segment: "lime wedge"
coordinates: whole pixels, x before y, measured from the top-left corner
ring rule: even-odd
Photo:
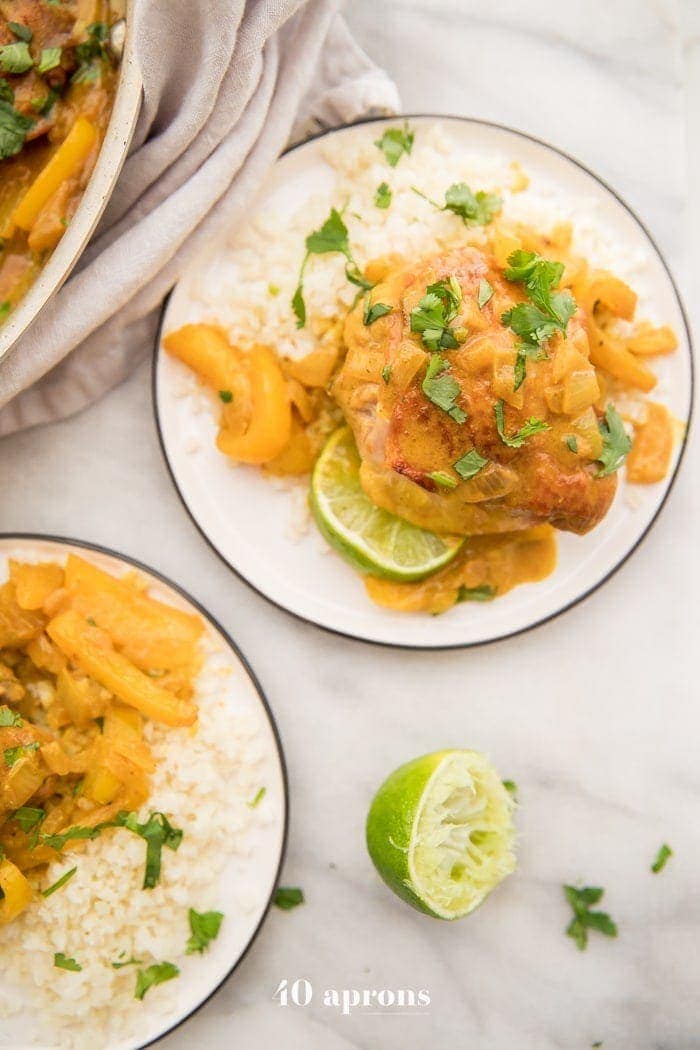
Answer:
[[[382,785],[373,799],[366,825],[367,846],[372,860],[381,877],[395,893],[417,909],[437,918],[453,919],[465,916],[474,910],[497,885],[515,869],[513,811],[513,800],[487,758],[473,750],[446,750],[423,756],[398,768]]]
[[[369,500],[361,486],[359,476],[360,460],[351,430],[346,425],[332,434],[318,459],[312,476],[310,498],[311,508],[318,526],[327,541],[357,569],[375,576],[404,582],[420,580],[450,562],[464,542],[462,538],[437,535],[419,528],[376,506]]]

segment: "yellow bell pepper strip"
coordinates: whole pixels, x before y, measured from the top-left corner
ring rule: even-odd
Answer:
[[[4,895],[0,900],[0,926],[10,922],[25,909],[32,899],[32,890],[30,884],[18,868],[10,861],[6,859],[0,861],[0,887]]]
[[[169,691],[162,688],[120,653],[110,647],[109,636],[99,628],[95,628],[72,609],[55,616],[48,624],[46,630],[50,637],[69,658],[73,660],[90,676],[125,703],[140,711],[147,717],[170,726],[191,726],[197,719],[197,710],[194,704],[180,699]]]
[[[242,370],[241,355],[229,342],[223,329],[215,325],[203,324],[188,324],[167,334],[163,340],[163,346],[168,353],[177,358],[198,374],[201,379],[216,391],[233,389],[234,377]]]
[[[23,230],[30,231],[44,206],[65,181],[79,173],[84,162],[96,143],[98,136],[97,130],[86,118],[78,117],[67,136],[34,180],[18,204],[12,216],[12,221]]]
[[[273,352],[266,346],[255,346],[246,356],[245,366],[249,378],[252,407],[251,423],[241,436],[222,426],[217,437],[217,446],[221,452],[237,461],[250,464],[263,464],[276,457],[290,441],[292,419],[290,398],[286,382]]]

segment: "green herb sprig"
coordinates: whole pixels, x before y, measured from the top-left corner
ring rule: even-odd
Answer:
[[[341,253],[346,259],[345,273],[348,280],[365,291],[371,290],[374,285],[363,277],[354,258],[349,244],[348,231],[341,214],[337,209],[331,208],[329,216],[318,230],[314,231],[305,238],[306,252],[300,268],[298,283],[291,301],[292,309],[297,319],[297,328],[303,328],[306,322],[306,306],[303,293],[303,280],[306,267],[311,256],[333,253]]]
[[[213,911],[199,913],[190,907],[188,914],[191,935],[187,942],[186,949],[186,954],[203,953],[210,943],[217,937],[224,918],[223,912]]]
[[[577,888],[566,884],[563,888],[567,900],[572,908],[574,915],[566,930],[566,934],[574,940],[579,950],[585,950],[588,940],[588,931],[592,929],[610,937],[616,937],[618,932],[616,924],[607,913],[600,911],[591,911],[591,906],[596,904],[603,898],[604,890],[599,887],[591,887]]]
[[[617,471],[624,461],[632,446],[631,440],[626,432],[621,418],[613,405],[609,404],[606,409],[604,420],[599,421],[599,428],[603,441],[603,448],[598,460],[601,465],[595,476],[599,478],[607,476]]]
[[[386,129],[381,138],[375,141],[375,145],[382,151],[387,161],[391,167],[396,167],[403,155],[410,155],[413,147],[415,135],[414,131],[409,127],[408,122],[405,122],[403,128],[397,127]]]
[[[528,438],[538,433],[550,430],[549,425],[542,421],[533,417],[526,421],[524,425],[515,433],[509,436],[505,434],[504,402],[500,400],[494,404],[494,412],[497,430],[502,442],[509,447],[520,448]]]
[[[484,191],[474,191],[465,183],[454,183],[445,191],[445,201],[442,205],[428,196],[416,187],[411,187],[414,192],[436,209],[440,211],[449,211],[461,218],[465,226],[482,226],[490,224],[494,218],[501,210],[503,202],[500,196]]]

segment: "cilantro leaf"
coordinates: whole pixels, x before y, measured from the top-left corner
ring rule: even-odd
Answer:
[[[430,350],[434,352],[441,349],[457,349],[466,336],[465,329],[451,329],[451,323],[456,317],[462,298],[461,286],[452,274],[449,279],[436,282],[426,288],[426,293],[410,314],[410,331],[421,334],[423,344]]]
[[[21,745],[11,748],[5,749],[3,755],[5,766],[10,768],[21,758],[29,754],[38,750],[40,746],[39,742],[35,742],[25,745]]]
[[[479,285],[477,299],[479,309],[482,309],[490,300],[494,294],[494,289],[486,279],[481,279]]]
[[[506,435],[504,428],[505,424],[504,417],[504,402],[500,400],[494,404],[494,412],[498,434],[504,444],[513,448],[520,448],[524,443],[526,439],[535,434],[545,431],[549,429],[549,425],[535,418],[531,418],[514,434],[510,436]]]
[[[458,481],[451,475],[443,471],[434,471],[425,475],[437,485],[448,490],[453,490],[458,486]]]
[[[256,808],[265,796],[267,788],[263,786],[257,792],[253,798],[248,804],[249,808]]]
[[[573,435],[569,435],[566,439],[566,444],[569,450],[574,454],[578,454],[578,445],[576,437]]]
[[[603,439],[603,448],[598,461],[602,467],[596,472],[596,477],[603,477],[612,474],[620,467],[631,448],[632,443],[624,428],[621,418],[613,405],[609,404],[606,409],[604,420],[599,422],[599,429]]]
[[[106,825],[96,825],[92,827],[84,826],[73,826],[62,833],[50,834],[45,834],[41,836],[41,844],[60,852],[68,841],[79,840],[92,840],[99,837],[104,826],[115,826],[111,821]]]
[[[654,873],[658,873],[663,870],[668,860],[673,854],[672,849],[666,844],[662,844],[658,851],[657,855],[651,867],[651,871]]]
[[[392,197],[392,191],[386,182],[382,182],[376,189],[374,201],[376,207],[383,210],[388,209],[391,203]]]
[[[19,825],[22,831],[26,834],[40,826],[46,816],[45,811],[41,808],[24,806],[18,809],[13,813],[12,817]]]
[[[366,326],[372,325],[375,321],[391,312],[392,307],[386,304],[379,302],[371,306],[367,300],[363,315],[363,324]]]
[[[305,242],[307,250],[310,254],[324,254],[330,252],[341,252],[349,259],[351,259],[348,236],[348,230],[339,212],[335,208],[331,208],[330,214],[321,227],[307,236]]]
[[[387,383],[389,382],[391,374],[391,366],[387,364],[382,368],[381,375],[384,382]]]
[[[502,208],[502,198],[497,195],[482,191],[473,192],[466,183],[455,183],[448,188],[445,194],[445,204],[443,210],[448,210],[461,217],[465,225],[488,225]]]
[[[617,926],[607,913],[599,911],[591,911],[590,907],[600,901],[604,892],[601,887],[585,887],[581,889],[566,884],[563,888],[567,900],[572,908],[574,915],[566,930],[566,934],[574,940],[579,950],[583,950],[587,944],[589,928],[596,930],[607,936],[617,937]]]
[[[502,781],[504,789],[511,795],[514,800],[516,800],[517,792],[517,785],[515,781],[507,779]]]
[[[473,477],[487,465],[489,460],[483,457],[473,448],[454,463],[453,466],[455,470],[463,480],[468,480]]]
[[[0,99],[0,160],[16,155],[23,147],[28,130],[32,127],[34,121],[17,112],[6,99]]]
[[[118,970],[126,967],[132,965],[141,965],[142,961],[137,959],[132,956],[128,960],[120,961],[118,960],[111,963],[112,968]],[[122,952],[119,958],[121,959],[126,952]]]
[[[290,910],[305,902],[303,891],[299,888],[291,887],[278,887],[275,893],[273,900],[274,905],[283,910]]]
[[[32,67],[34,63],[28,48],[27,42],[22,40],[0,47],[0,69],[6,73],[15,74],[20,74],[25,72]]]
[[[447,413],[458,423],[462,423],[467,419],[466,414],[455,402],[461,390],[459,385],[450,374],[450,365],[437,353],[432,353],[422,385],[422,389],[428,400]]]
[[[415,134],[405,121],[403,128],[396,127],[385,130],[381,138],[375,141],[375,145],[381,150],[390,166],[395,167],[404,154],[411,155]]]
[[[510,254],[504,276],[510,281],[524,284],[530,301],[518,304],[502,314],[502,323],[513,330],[521,341],[515,368],[515,391],[525,379],[527,358],[539,360],[547,356],[542,345],[558,331],[565,335],[568,322],[576,311],[577,305],[569,290],[557,292],[552,291],[559,284],[565,268],[560,262],[545,259],[535,253],[518,249]]]
[[[37,73],[44,74],[56,68],[61,64],[62,50],[60,47],[42,48],[39,63],[37,67]]]
[[[179,967],[169,962],[165,961],[160,963],[151,965],[144,970],[139,970],[137,973],[135,991],[135,999],[142,1000],[150,988],[175,978],[179,976],[180,972]]]
[[[366,290],[371,290],[373,284],[364,278],[355,261],[350,248],[347,228],[340,213],[332,207],[329,216],[318,230],[312,232],[305,239],[306,253],[301,264],[297,287],[291,301],[292,309],[297,319],[297,328],[303,328],[306,322],[306,307],[303,295],[303,278],[306,266],[311,255],[339,252],[347,259],[345,271],[346,277],[350,282]]]
[[[60,889],[70,881],[77,871],[77,866],[64,873],[58,880],[45,890],[42,891],[42,897],[47,898]]]
[[[291,301],[292,309],[297,319],[297,328],[304,327],[306,319],[306,311],[305,302],[303,296],[303,282],[300,280],[293,297]]]
[[[502,199],[497,195],[482,191],[473,192],[466,183],[454,183],[445,191],[445,204],[441,205],[414,186],[412,190],[439,211],[450,211],[460,217],[465,225],[469,226],[489,224],[502,208]]]
[[[54,954],[54,966],[72,972],[82,972],[82,966],[76,962],[75,958],[68,958],[63,952],[58,952]]]
[[[462,584],[458,589],[456,603],[461,603],[467,601],[488,601],[493,599],[496,593],[495,589],[489,585],[485,584],[472,587],[468,587]]]
[[[13,21],[8,21],[7,26],[18,39],[27,43],[31,42],[33,34],[31,29],[27,26]]]
[[[231,390],[223,389],[218,392],[220,400],[227,405],[233,401],[233,394]]]
[[[7,706],[0,706],[0,728],[11,727],[22,727],[24,724],[20,715],[15,712]]]
[[[120,812],[116,817],[113,826],[119,826],[124,827],[143,838],[147,843],[146,862],[143,889],[150,889],[156,886],[160,878],[162,847],[166,847],[173,851],[179,849],[183,836],[183,831],[172,827],[167,818],[162,812],[153,812],[145,823],[138,823],[135,813]]]
[[[186,947],[186,954],[192,954],[196,952],[203,953],[208,946],[218,935],[224,917],[223,913],[216,911],[211,911],[200,914],[190,907],[188,914],[191,934]]]

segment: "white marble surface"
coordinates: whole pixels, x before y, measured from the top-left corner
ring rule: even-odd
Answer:
[[[164,1049],[278,1046],[284,1049],[478,1047],[487,1050],[585,1050],[598,1040],[611,1050],[697,1050],[700,1046],[700,842],[697,813],[700,791],[696,690],[699,503],[696,442],[658,525],[631,561],[603,590],[560,619],[520,638],[480,650],[427,655],[377,649],[326,635],[275,610],[225,571],[183,514],[160,457],[151,412],[147,364],[131,380],[81,417],[0,443],[0,528],[74,535],[124,550],[170,575],[203,601],[233,634],[257,671],[277,716],[290,765],[292,820],[284,882],[303,886],[308,904],[291,913],[274,912],[234,979],[193,1021],[163,1042]],[[351,0],[349,20],[364,45],[397,78],[407,110],[468,113],[523,128],[568,150],[610,181],[642,215],[667,254],[689,301],[698,289],[685,265],[696,236],[687,234],[686,138],[697,177],[700,85],[697,5],[689,0],[684,13],[672,0],[531,1],[417,0]],[[363,845],[363,822],[371,794],[391,768],[417,754],[450,744],[482,748],[520,788],[520,870],[472,918],[450,926],[421,916],[392,898],[374,874]],[[563,934],[568,918],[560,884],[578,879],[606,887],[605,905],[621,927],[617,941],[594,937],[583,954]],[[324,988],[429,988],[432,1003],[426,1016],[342,1014],[319,1003]],[[309,977],[317,993],[310,1007],[280,1007],[271,998],[281,978]],[[676,850],[665,872],[654,877],[648,865],[664,839]]]

